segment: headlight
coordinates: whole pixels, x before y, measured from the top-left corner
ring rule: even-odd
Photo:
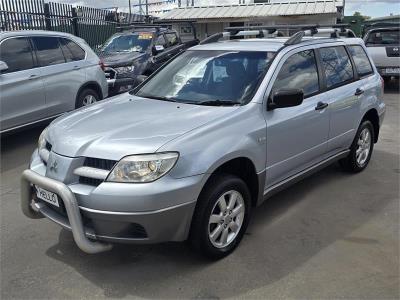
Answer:
[[[125,66],[123,67],[118,67],[114,69],[118,72],[117,73],[123,74],[121,73],[133,73],[135,68],[134,66]]]
[[[128,156],[120,160],[108,176],[107,181],[114,182],[119,182],[142,183],[151,182],[156,180],[168,173],[174,166],[179,156],[179,154],[175,152],[169,152],[165,153],[161,153],[145,155],[136,155]]]
[[[45,138],[47,133],[47,129],[48,128],[44,129],[39,137],[38,142],[38,146],[39,152],[41,149],[45,149],[46,145],[47,142]]]

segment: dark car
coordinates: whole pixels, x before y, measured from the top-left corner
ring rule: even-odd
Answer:
[[[176,31],[165,27],[144,25],[142,26],[133,26],[124,29],[120,32],[115,34],[99,49],[98,53],[103,62],[108,83],[110,96],[120,93],[128,91],[140,83],[147,76],[148,76],[174,56],[194,45],[199,44],[197,39],[187,42],[182,42]]]

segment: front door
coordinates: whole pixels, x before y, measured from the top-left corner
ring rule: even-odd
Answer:
[[[305,98],[302,104],[296,107],[282,108],[266,111],[267,133],[267,153],[266,186],[267,188],[307,168],[320,161],[325,157],[327,150],[327,144],[329,129],[329,112],[325,102],[326,100],[324,94],[320,94],[320,84],[315,53],[313,49],[309,49],[298,52],[291,52],[284,57],[278,67],[278,73],[272,81],[273,85],[269,98],[275,91],[290,89],[299,89],[303,90]]]
[[[2,131],[37,121],[46,117],[46,108],[44,86],[42,79],[40,70],[36,66],[30,41],[26,38],[22,37],[10,38],[1,42],[0,47],[0,60],[5,62],[8,66],[8,70],[4,71],[0,74],[0,126]]]

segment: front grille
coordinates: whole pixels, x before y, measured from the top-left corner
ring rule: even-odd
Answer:
[[[110,171],[114,166],[117,162],[118,161],[102,159],[95,158],[91,158],[87,157],[89,158],[85,158],[84,165],[85,166],[99,169],[108,170]]]
[[[104,72],[105,72],[106,79],[107,79],[111,80],[116,79],[117,75],[116,71],[114,69],[110,68],[106,68]]]
[[[102,169],[104,170],[111,171],[114,166],[117,162],[118,161],[104,159],[92,158],[86,157],[83,166],[90,167],[98,169]],[[103,181],[104,180],[85,177],[80,176],[79,179],[79,183],[92,186],[96,186],[100,185]]]

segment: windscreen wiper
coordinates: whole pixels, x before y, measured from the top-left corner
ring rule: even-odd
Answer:
[[[136,94],[136,96],[146,98],[152,99],[165,101],[172,102],[177,102],[177,100],[173,98],[161,96],[150,95],[144,94]]]
[[[198,105],[213,106],[230,106],[241,105],[242,103],[238,101],[228,100],[222,100],[219,99],[215,100],[210,100],[194,103]]]

